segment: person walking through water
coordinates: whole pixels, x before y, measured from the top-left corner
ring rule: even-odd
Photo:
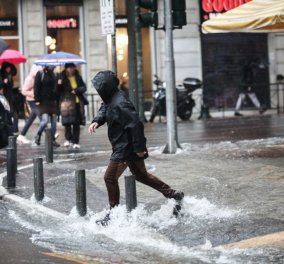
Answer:
[[[35,77],[34,90],[34,96],[36,104],[39,108],[41,115],[41,119],[37,133],[34,140],[33,145],[40,145],[41,136],[47,125],[50,118],[51,128],[51,132],[53,140],[53,146],[57,147],[61,146],[55,141],[55,136],[57,123],[58,105],[58,81],[56,76],[54,72],[54,66],[45,66],[42,71],[38,71]]]
[[[74,63],[65,63],[65,70],[61,74],[61,78],[62,80],[59,86],[60,102],[60,112],[61,116],[62,124],[65,128],[65,139],[64,146],[68,147],[71,146],[75,149],[79,149],[80,147],[79,143],[80,133],[80,125],[83,124],[84,116],[84,109],[85,99],[83,96],[86,90],[86,86]]]
[[[20,144],[28,144],[32,142],[30,140],[26,138],[26,135],[29,129],[33,123],[36,117],[38,117],[40,121],[41,117],[40,111],[36,103],[34,97],[34,82],[36,74],[39,70],[42,70],[42,67],[37,65],[33,64],[28,75],[25,79],[21,92],[25,97],[30,109],[30,113],[26,121],[24,126],[19,135],[17,138],[17,142]]]
[[[255,78],[256,70],[259,66],[258,67],[259,62],[255,59],[253,60],[247,60],[242,69],[242,71],[241,75],[242,75],[240,87],[240,91],[238,99],[236,104],[235,111],[234,115],[237,116],[242,116],[242,115],[239,111],[246,96],[248,96],[251,100],[255,107],[259,109],[259,113],[262,114],[266,111],[266,109],[262,107],[255,93],[256,84],[255,82]]]
[[[132,103],[124,91],[118,89],[119,81],[115,73],[107,70],[99,72],[91,81],[103,101],[97,115],[91,123],[88,130],[90,134],[94,133],[99,127],[107,123],[108,129],[108,135],[112,148],[112,152],[108,166],[105,173],[104,178],[108,194],[110,209],[114,208],[115,206],[119,205],[120,195],[118,180],[126,168],[129,167],[130,171],[134,175],[136,180],[153,188],[160,192],[167,198],[172,198],[179,202],[183,199],[184,193],[173,189],[168,185],[155,176],[146,171],[144,160],[148,157],[148,152],[146,146],[146,139],[144,135],[144,127]],[[107,225],[110,220],[110,212],[102,219],[97,221],[98,224]]]

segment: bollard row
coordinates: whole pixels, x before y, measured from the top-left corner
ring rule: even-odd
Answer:
[[[17,159],[17,151],[16,136],[10,136],[9,139],[9,144],[7,148],[7,188],[16,188]],[[78,170],[75,172],[76,192],[76,207],[77,211],[80,216],[85,216],[87,212],[86,185],[86,181],[85,170]],[[34,187],[35,199],[38,201],[42,201],[44,197],[44,186],[43,163],[43,158],[33,158],[34,176]],[[135,178],[133,175],[125,176],[125,182],[126,204],[127,211],[129,212],[137,207],[137,200]],[[51,129],[46,129],[46,142],[45,146],[46,162],[51,164],[53,161],[53,144]]]

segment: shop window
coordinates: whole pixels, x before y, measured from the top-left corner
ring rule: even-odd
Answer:
[[[7,4],[7,0],[0,0],[0,36],[6,41],[9,46],[10,50],[11,49],[19,50],[19,43],[18,28],[19,23],[18,18],[18,0],[9,0],[9,4]],[[15,65],[17,69],[17,74],[14,78],[14,86],[19,88],[20,84],[20,76],[19,65]]]
[[[47,34],[45,43],[47,47],[49,53],[56,51],[63,51],[78,54],[80,54],[80,43],[79,20],[79,6],[70,6],[72,5],[64,6],[57,5],[55,6],[46,6],[47,28]]]

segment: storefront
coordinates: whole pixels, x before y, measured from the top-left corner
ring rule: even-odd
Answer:
[[[211,13],[223,12],[227,8],[232,8],[232,3],[242,4],[247,1],[212,0],[194,1],[186,0],[188,24],[182,28],[173,32],[176,82],[180,83],[187,77],[201,78],[204,83],[204,92],[210,99],[210,107],[223,107],[230,108],[234,107],[237,97],[239,81],[239,68],[246,56],[254,56],[258,57],[269,66],[259,72],[258,80],[260,89],[258,95],[263,103],[269,105],[270,98],[269,83],[274,82],[277,74],[284,74],[284,65],[283,34],[213,34],[203,35],[200,31],[200,26],[203,20],[209,18]],[[88,87],[88,93],[95,93],[90,81],[97,72],[104,69],[111,69],[111,42],[109,36],[102,36],[100,16],[100,1],[82,0],[10,0],[8,6],[6,1],[0,0],[0,35],[9,43],[11,48],[16,49],[25,54],[28,59],[27,63],[17,65],[18,74],[15,78],[15,85],[20,86],[28,72],[34,60],[43,54],[54,51],[64,51],[78,54],[88,61],[87,65],[81,66],[79,68]],[[156,88],[152,84],[153,74],[158,74],[161,79],[165,79],[165,34],[163,30],[155,31],[151,28],[146,27],[142,29],[143,68],[144,93],[147,100],[151,103],[152,89]],[[115,1],[116,18],[117,25],[116,34],[118,74],[124,85],[128,87],[128,43],[125,1]],[[163,23],[163,0],[159,0],[159,15],[161,26]]]
[[[268,38],[267,34],[255,34],[228,33],[224,34],[201,34],[202,63],[203,67],[204,93],[210,107],[217,108],[234,108],[237,100],[242,77],[242,70],[245,63],[253,60],[258,61],[259,65],[254,71],[256,83],[256,94],[262,104],[268,107],[270,106],[269,66],[268,53]],[[227,11],[249,1],[229,1],[225,0],[221,1],[207,1],[203,0],[200,5],[200,23],[219,13]],[[247,107],[251,106],[251,102],[247,100]]]

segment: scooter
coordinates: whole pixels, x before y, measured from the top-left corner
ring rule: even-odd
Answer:
[[[176,95],[177,111],[177,115],[180,119],[185,120],[189,120],[192,114],[193,109],[195,105],[195,101],[192,97],[192,93],[197,89],[202,87],[202,83],[199,79],[195,78],[185,78],[182,84],[176,86]],[[165,82],[160,79],[157,75],[154,75],[155,79],[153,83],[157,86],[156,90],[154,92],[152,109],[151,110],[150,122],[153,122],[156,116],[166,116],[166,95]]]

